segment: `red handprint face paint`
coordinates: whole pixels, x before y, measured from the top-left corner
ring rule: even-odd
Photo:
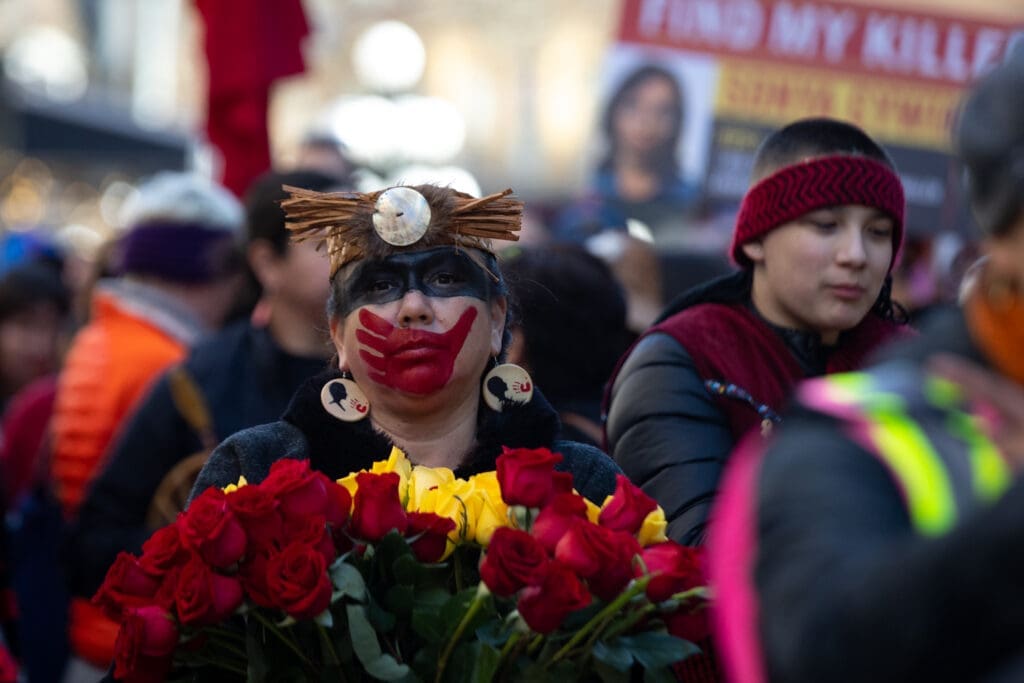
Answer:
[[[438,333],[420,329],[399,328],[365,308],[360,310],[358,315],[362,328],[355,331],[356,339],[364,348],[359,348],[359,357],[367,365],[370,379],[384,386],[410,394],[423,395],[430,394],[444,387],[451,378],[456,359],[463,347],[478,313],[475,307],[469,306],[460,316],[455,324],[446,332]]]

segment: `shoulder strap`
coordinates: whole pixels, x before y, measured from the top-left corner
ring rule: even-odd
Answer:
[[[178,364],[168,371],[168,381],[173,402],[181,415],[197,435],[204,449],[211,450],[218,444],[218,440],[214,430],[212,418],[207,404],[201,390],[191,375],[185,368],[183,364]]]

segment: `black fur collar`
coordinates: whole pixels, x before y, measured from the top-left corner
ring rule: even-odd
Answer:
[[[294,395],[282,419],[294,425],[304,433],[310,445],[310,463],[312,468],[323,472],[331,478],[340,478],[354,471],[371,468],[373,462],[386,459],[393,445],[389,438],[373,429],[369,420],[347,424],[329,415],[321,404],[320,390],[327,381],[341,376],[339,371],[333,370],[316,375],[305,382]],[[502,446],[535,448],[551,446],[560,427],[557,414],[540,392],[535,389],[531,403],[507,408],[500,413],[491,411],[481,400],[477,433],[477,443],[467,459],[456,471],[457,476],[466,477],[479,472],[493,470]],[[410,459],[415,462],[415,454],[409,453]]]

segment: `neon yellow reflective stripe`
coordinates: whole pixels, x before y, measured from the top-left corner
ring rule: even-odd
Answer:
[[[920,428],[911,420],[900,414],[872,406],[867,408],[871,436],[878,448],[878,453],[888,464],[904,487],[910,516],[918,531],[927,535],[938,535],[950,528],[956,522],[957,512],[952,487],[943,463]]]
[[[871,376],[865,372],[830,376],[826,381],[827,399],[837,404],[856,408],[863,413],[867,431],[877,456],[885,462],[903,487],[910,516],[916,529],[924,535],[938,535],[949,529],[958,518],[958,507],[946,463],[934,449],[931,441],[919,424],[908,415],[904,399],[900,395],[878,390]],[[991,501],[999,497],[1010,485],[1011,477],[1005,460],[979,427],[975,418],[959,409],[963,394],[958,386],[942,378],[930,377],[924,381],[924,394],[927,401],[944,411],[947,416],[945,428],[967,445],[972,478],[972,491],[979,500]]]
[[[985,437],[976,424],[976,419],[964,413],[957,411],[950,416],[948,428],[968,444],[969,454],[973,477],[973,488],[976,495],[984,501],[991,501],[997,498],[1008,488],[1011,479],[1008,465],[994,445]]]
[[[960,388],[954,383],[941,377],[929,376],[924,384],[925,394],[929,401],[950,411],[947,426],[949,431],[961,439],[968,445],[974,492],[981,500],[988,501],[994,500],[1004,492],[1011,482],[1009,469],[1003,457],[979,428],[976,418],[962,411],[958,407],[963,397]]]

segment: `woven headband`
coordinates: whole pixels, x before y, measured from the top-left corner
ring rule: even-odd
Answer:
[[[893,262],[902,243],[905,202],[902,184],[897,174],[885,164],[866,157],[842,155],[817,158],[785,167],[758,182],[746,193],[738,214],[730,251],[733,262],[747,269],[753,265],[741,248],[746,243],[764,235],[777,227],[815,210],[828,207],[855,204],[877,208],[895,220],[893,235]]]
[[[294,241],[317,240],[319,246],[326,245],[331,264],[331,278],[347,263],[364,258],[379,259],[398,252],[418,250],[444,245],[450,245],[493,253],[491,239],[518,241],[523,203],[509,196],[511,189],[478,199],[446,187],[431,185],[413,186],[398,186],[370,193],[346,192],[325,193],[288,186],[282,188],[291,195],[280,203],[286,217],[286,226],[292,233]],[[469,254],[487,271],[479,255]]]

